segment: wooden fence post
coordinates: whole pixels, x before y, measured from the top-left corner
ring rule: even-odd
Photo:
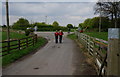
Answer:
[[[18,39],[18,45],[20,51],[20,39]]]
[[[32,39],[33,39],[33,45],[34,47],[35,39],[34,41],[35,37],[34,35]]]
[[[26,47],[28,47],[28,38],[26,38]]]
[[[10,43],[9,39],[7,43],[8,45],[7,50],[9,55],[10,51],[9,53],[10,49]]]
[[[37,43],[37,34],[35,34],[35,39]]]
[[[120,28],[109,28],[108,33],[108,58],[107,56],[108,61],[107,66],[107,75],[113,75],[118,76],[119,75],[120,77]]]

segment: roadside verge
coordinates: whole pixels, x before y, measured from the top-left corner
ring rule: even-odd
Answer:
[[[19,50],[13,53],[2,57],[2,67],[4,68],[12,63],[20,61],[28,57],[36,52],[41,48],[46,45],[48,41],[46,41],[48,40],[42,37],[38,37],[38,40],[36,44],[34,45],[36,46],[31,46],[25,49],[21,50]]]
[[[93,57],[90,56],[90,55],[81,43],[80,43],[80,41],[77,39],[77,36],[74,33],[73,34],[70,34],[67,37],[75,41],[76,43],[80,48],[81,55],[83,53],[84,56],[85,56],[85,59],[84,58],[85,61],[88,65],[89,68],[94,69],[89,71],[89,74],[91,72],[91,74],[93,73],[95,76],[97,73],[96,73],[96,70],[94,65],[94,60]],[[79,57],[80,58],[80,57]],[[79,67],[78,68],[79,68]],[[93,72],[94,72],[94,73]]]

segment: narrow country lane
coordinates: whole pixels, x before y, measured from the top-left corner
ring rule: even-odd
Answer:
[[[55,44],[54,41],[54,33],[52,32],[36,32],[37,34],[46,38],[49,40],[47,45],[42,48],[43,49],[38,50],[35,54],[31,55],[23,60],[13,63],[9,66],[4,69],[3,70],[3,75],[94,75],[96,74],[94,68],[85,61],[85,57],[80,51],[80,49],[74,41],[65,37],[67,34],[68,33],[64,33],[63,43],[61,44]]]

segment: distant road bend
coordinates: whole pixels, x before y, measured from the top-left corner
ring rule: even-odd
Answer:
[[[64,33],[63,42],[62,44],[55,44],[54,41],[54,33],[52,32],[36,32],[37,34],[46,38],[49,40],[48,44],[39,50],[34,54],[26,58],[21,61],[16,61],[18,62],[13,63],[4,69],[3,70],[3,75],[95,75],[96,73],[93,67],[86,62],[85,59],[86,59],[84,55],[80,52],[80,48],[79,47],[73,40],[66,38],[67,33]]]

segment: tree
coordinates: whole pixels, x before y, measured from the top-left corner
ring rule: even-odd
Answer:
[[[4,27],[8,27],[5,25],[1,26]]]
[[[89,24],[91,28],[99,28],[99,23],[100,17],[95,17],[93,18],[92,18]],[[101,17],[102,21],[103,21],[105,22],[101,22],[101,29],[106,31],[106,30],[108,27],[110,23],[109,22],[109,18],[107,17]]]
[[[85,23],[81,23],[77,26],[80,27],[84,28],[83,25]]]
[[[111,2],[107,1],[109,2],[103,2],[100,0],[98,0],[100,1],[96,3],[95,10],[95,14],[101,13],[100,14],[105,17],[109,17],[113,23],[114,20],[115,27],[118,27],[117,22],[118,18],[120,18],[120,1],[118,2],[117,0],[116,2],[113,0]]]
[[[26,19],[22,18],[21,17],[18,21],[13,24],[13,29],[17,29],[24,30],[28,27],[30,27],[29,21]]]
[[[103,19],[101,20],[105,22],[101,22],[101,27],[102,31],[107,31],[107,27],[108,28],[110,24],[109,20],[110,21],[108,17],[95,17],[90,19],[89,18],[84,21],[84,22],[79,24],[79,27],[85,30],[87,29],[91,29],[98,30],[99,26],[99,22],[100,18]]]
[[[94,28],[98,28],[99,26],[99,21],[100,17],[96,17],[92,18],[89,24],[90,26],[88,27]]]
[[[90,23],[91,19],[89,18],[85,20],[83,25],[81,26],[86,27],[90,27]]]
[[[53,31],[60,30],[67,31],[69,29],[66,27],[59,26],[55,26],[48,24],[46,24],[42,22],[37,22],[32,25],[34,25],[38,27],[38,31]]]
[[[82,23],[81,23],[77,26],[81,28],[82,27]]]
[[[73,28],[73,25],[72,24],[68,24],[67,27],[67,28],[71,28],[69,29]]]
[[[52,25],[55,26],[59,26],[59,23],[56,21],[54,21]]]

